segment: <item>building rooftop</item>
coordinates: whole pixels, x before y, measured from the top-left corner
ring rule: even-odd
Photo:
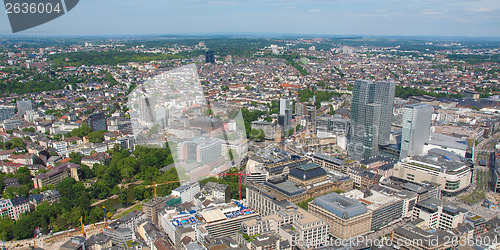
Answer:
[[[434,248],[443,244],[447,243],[447,239],[453,238],[454,236],[453,234],[442,230],[438,230],[422,228],[417,225],[422,223],[423,219],[416,219],[402,226],[398,227],[394,229],[394,233],[401,235],[408,239],[422,240],[420,241],[423,245],[429,247]]]
[[[434,198],[430,198],[425,200],[421,201],[416,204],[417,207],[423,208],[431,212],[434,212],[438,210],[438,207],[443,207],[443,211],[454,215],[460,213],[458,212],[466,213],[467,211],[466,209],[459,207],[456,205],[451,203],[445,202],[439,199]]]
[[[336,165],[342,166],[345,165],[345,161],[341,159],[335,157],[331,157],[320,153],[317,153],[313,156],[319,159],[324,160],[328,162],[332,163]]]
[[[343,219],[349,219],[365,213],[367,212],[366,207],[357,200],[351,199],[336,193],[332,193],[317,197],[316,197],[313,202],[315,204]]]
[[[417,162],[424,163],[424,164],[432,166],[436,171],[445,172],[452,172],[460,170],[465,170],[469,168],[462,162],[459,162],[452,160],[445,156],[429,154],[424,156],[420,155],[416,155],[411,157],[410,160],[412,162]]]
[[[379,192],[380,191],[370,190],[366,189],[367,192],[363,192],[362,190],[354,189],[350,191],[342,194],[343,195],[349,198],[358,200],[362,203],[366,205],[369,210],[373,211],[394,203],[400,201],[401,199],[388,193],[384,193],[383,191]]]
[[[301,194],[305,192],[305,189],[297,185],[296,183],[287,180],[285,181],[277,183],[265,182],[264,183],[265,185],[270,187],[288,196],[293,196]]]
[[[469,147],[469,144],[467,140],[462,139],[447,135],[436,133],[432,133],[431,131],[430,139],[424,144],[428,144],[440,146],[447,148],[453,148],[462,150],[466,151]]]
[[[320,177],[326,175],[326,171],[323,169],[318,165],[312,163],[308,163],[296,167],[290,170],[290,174],[289,175],[294,177],[298,179],[305,180],[303,181],[309,180]]]

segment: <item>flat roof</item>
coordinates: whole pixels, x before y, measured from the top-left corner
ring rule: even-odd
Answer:
[[[366,207],[357,200],[351,199],[336,193],[331,193],[322,196],[316,197],[313,202],[313,203],[334,214],[341,218],[346,219],[352,218],[359,215],[366,213],[367,211]]]
[[[462,139],[447,135],[444,134],[434,133],[431,132],[430,138],[432,138],[425,143],[428,144],[446,147],[458,149],[463,150],[467,150],[469,147],[467,140]]]
[[[285,194],[288,196],[293,196],[304,193],[305,191],[305,189],[297,186],[297,184],[288,180],[286,180],[286,181],[274,184],[275,183],[265,182],[264,183],[264,184]]]
[[[214,210],[210,210],[210,211],[203,212],[200,214],[204,219],[207,223],[223,220],[227,219],[226,218],[226,217],[219,208]]]

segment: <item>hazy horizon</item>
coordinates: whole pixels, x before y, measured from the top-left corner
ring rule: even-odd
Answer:
[[[151,0],[147,2],[141,1],[126,1],[110,0],[106,1],[88,0],[81,1],[73,10],[50,22],[16,34],[23,35],[50,36],[121,36],[180,35],[255,34],[282,34],[328,36],[332,35],[359,36],[466,37],[500,37],[500,1],[492,0],[424,0],[420,1],[384,0],[310,0],[258,0],[250,2],[240,0],[218,1],[192,0],[178,1]],[[3,20],[0,24],[0,35],[12,35],[7,16],[2,15]]]

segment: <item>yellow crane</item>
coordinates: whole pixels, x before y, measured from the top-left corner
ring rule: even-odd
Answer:
[[[86,234],[84,228],[83,219],[83,215],[80,219],[80,221],[82,229],[82,233],[85,238],[86,236]]]
[[[154,187],[154,197],[157,197],[157,192],[156,187],[159,186],[173,183],[177,183],[181,181],[179,180],[175,181],[170,181],[162,183],[157,184],[155,181],[153,185],[144,186],[147,188]]]

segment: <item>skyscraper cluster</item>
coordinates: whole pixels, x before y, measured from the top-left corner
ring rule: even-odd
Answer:
[[[283,130],[285,133],[291,128],[292,112],[292,105],[291,100],[282,98],[279,102],[279,109],[278,124],[282,126]]]
[[[369,80],[356,80],[353,90],[351,117],[352,126],[350,136],[350,142],[348,146],[348,155],[356,160],[364,159],[378,155],[379,150],[379,146],[385,146],[389,144],[389,141],[393,116],[393,110],[395,90],[395,82],[381,81],[373,82]]]

